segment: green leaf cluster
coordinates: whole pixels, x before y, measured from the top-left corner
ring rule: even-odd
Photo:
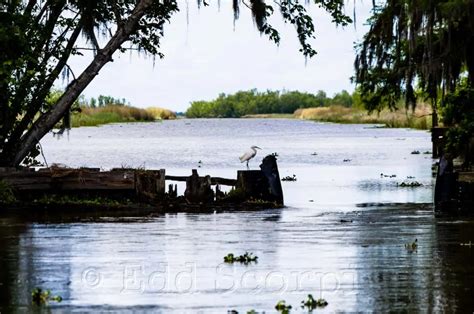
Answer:
[[[463,154],[472,138],[474,134],[474,88],[464,84],[458,87],[454,92],[448,94],[441,106],[443,117],[443,121],[446,126],[450,126],[446,136],[446,151],[453,156]]]

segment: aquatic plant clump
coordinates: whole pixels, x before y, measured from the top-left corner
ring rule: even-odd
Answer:
[[[239,311],[234,310],[231,310],[227,311],[227,314],[239,314]],[[249,314],[258,314],[258,312],[254,310],[250,310],[245,313]],[[264,313],[266,312],[261,312]]]
[[[51,295],[51,291],[49,290],[44,290],[40,288],[35,288],[32,292],[32,302],[37,305],[45,305],[49,303],[51,301],[60,303],[62,301],[62,297],[57,295],[55,296]]]
[[[240,313],[236,310],[230,310],[226,312],[229,314],[238,314]],[[252,310],[247,311],[246,314],[258,314],[258,312],[252,309]],[[264,311],[263,313],[265,313]]]
[[[324,299],[320,298],[316,300],[316,299],[312,298],[314,297],[310,294],[309,294],[306,300],[302,301],[301,304],[302,304],[301,307],[303,308],[307,308],[309,312],[319,307],[324,307],[328,305],[328,302]]]
[[[419,182],[417,181],[407,182],[409,181],[406,181],[402,182],[398,184],[397,185],[401,187],[419,187],[423,185]]]
[[[290,311],[292,307],[291,305],[287,305],[285,301],[283,300],[279,300],[275,307],[275,308],[277,311],[283,314],[288,314]]]
[[[293,176],[287,176],[282,178],[281,181],[290,181],[292,182],[297,181],[296,175],[294,173]]]
[[[416,251],[418,246],[418,243],[416,238],[415,241],[411,243],[407,243],[405,244],[405,248],[410,252]]]
[[[41,197],[33,200],[33,203],[37,204],[46,205],[69,205],[73,204],[80,205],[95,205],[100,206],[105,205],[109,206],[130,205],[134,203],[130,199],[126,198],[119,200],[112,199],[104,197],[80,197],[76,196],[60,195],[53,194],[51,195],[44,195]]]
[[[248,264],[253,262],[257,262],[258,257],[253,255],[253,253],[244,252],[246,253],[244,255],[236,256],[232,253],[230,253],[226,256],[224,258],[224,262],[227,263],[233,263],[237,262],[245,264]]]

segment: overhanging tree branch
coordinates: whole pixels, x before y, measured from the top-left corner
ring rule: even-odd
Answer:
[[[124,42],[128,40],[130,36],[135,30],[140,20],[146,12],[146,9],[152,5],[153,0],[141,0],[137,5],[129,18],[124,22],[123,26],[118,28],[116,32],[103,49],[99,50],[91,63],[75,81],[71,83],[68,88],[53,108],[39,118],[25,135],[20,139],[20,149],[16,154],[13,161],[16,164],[18,164],[23,160],[38,141],[58,122],[69,109],[75,100],[88,85],[106,63],[110,61],[113,54]]]

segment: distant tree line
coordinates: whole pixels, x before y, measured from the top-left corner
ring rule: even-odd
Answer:
[[[100,95],[96,98],[92,97],[88,100],[83,97],[80,97],[79,102],[81,106],[83,106],[93,108],[100,107],[104,107],[108,105],[116,105],[120,106],[129,105],[130,107],[130,103],[124,98],[115,98],[111,96]]]
[[[301,108],[320,107],[332,105],[340,105],[346,107],[351,107],[359,104],[360,98],[356,92],[351,94],[345,90],[335,94],[332,98],[327,96],[325,92],[321,90],[315,94],[296,91],[273,91],[269,90],[262,92],[253,89],[248,91],[239,91],[234,94],[220,94],[216,99],[209,101],[193,101],[186,112],[187,118],[211,118],[215,117],[226,118],[238,118],[246,115],[279,113],[284,114],[291,114],[296,110]]]
[[[131,106],[130,102],[123,98],[116,98],[109,96],[100,95],[96,98],[92,97],[89,99],[84,96],[85,95],[80,95],[77,99],[72,106],[73,111],[78,109],[80,107],[85,107],[94,108],[105,107],[109,105],[125,106]],[[60,89],[52,89],[45,99],[45,102],[48,107],[50,107],[55,104],[62,95],[63,95],[64,91]]]

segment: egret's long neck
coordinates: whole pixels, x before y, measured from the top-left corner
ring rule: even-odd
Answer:
[[[252,147],[250,148],[254,151],[255,155],[257,152],[256,148]]]

